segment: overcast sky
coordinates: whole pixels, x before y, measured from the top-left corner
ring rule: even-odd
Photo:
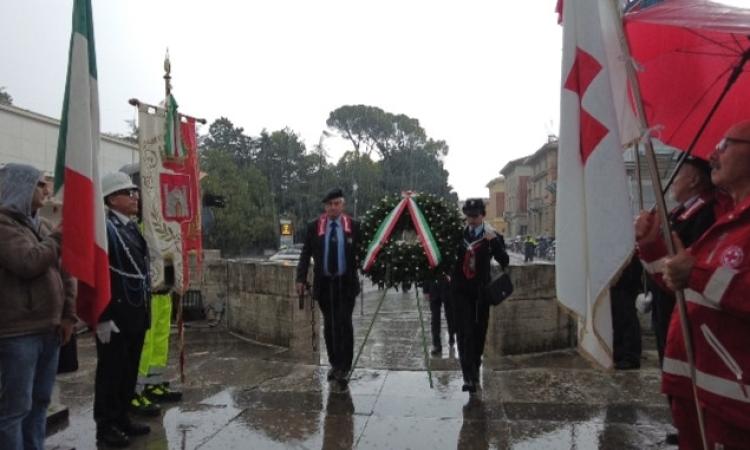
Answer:
[[[548,133],[558,134],[561,34],[554,12],[555,0],[499,1],[380,0],[376,1],[340,0],[211,1],[175,0],[95,0],[93,5],[98,64],[102,131],[125,132],[136,111],[126,103],[131,96],[155,104],[163,98],[162,62],[167,47],[171,56],[174,92],[183,112],[212,121],[223,115],[252,135],[288,127],[298,133],[310,149],[319,142],[329,112],[344,104],[366,104],[418,119],[431,138],[446,140],[451,150],[445,161],[450,182],[461,198],[487,195],[486,185],[509,160],[531,153],[546,142]],[[71,24],[72,0],[1,0],[0,7],[0,82],[14,98],[14,105],[57,118],[61,113]],[[334,160],[347,148],[332,138],[323,142]]]

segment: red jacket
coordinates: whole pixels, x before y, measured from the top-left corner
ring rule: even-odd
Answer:
[[[717,221],[687,250],[696,258],[685,293],[694,349],[699,402],[707,411],[740,428],[750,431],[750,196],[729,211],[717,216]],[[692,399],[692,390],[679,315],[676,311],[672,316],[667,339],[663,369],[662,391],[671,396]],[[641,249],[641,257],[649,264],[660,260],[659,244]]]

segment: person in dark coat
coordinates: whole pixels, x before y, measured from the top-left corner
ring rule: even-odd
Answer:
[[[463,208],[467,224],[463,231],[463,238],[458,250],[458,260],[451,279],[453,298],[455,308],[458,337],[458,347],[464,380],[462,391],[475,392],[477,388],[489,317],[489,303],[483,300],[484,290],[491,278],[490,259],[494,258],[503,269],[508,266],[509,260],[502,235],[494,231],[489,224],[484,222],[485,206],[482,199],[467,199]]]
[[[628,264],[623,270],[618,280],[610,289],[611,310],[613,331],[613,358],[615,370],[627,370],[640,368],[640,363],[642,350],[641,331],[640,324],[635,304],[637,295],[643,290],[642,275],[642,267],[637,257],[632,257]]]
[[[431,322],[432,348],[431,353],[435,356],[440,356],[442,352],[441,331],[441,307],[444,312],[448,328],[449,341],[448,342],[452,348],[455,342],[456,329],[454,317],[454,306],[451,298],[449,276],[442,274],[436,279],[427,281],[424,286],[423,291],[429,302],[431,313]]]
[[[138,213],[138,190],[127,175],[121,172],[106,174],[102,179],[102,194],[108,210],[106,221],[110,270],[111,298],[109,304],[100,316],[96,330],[97,364],[95,380],[94,416],[97,428],[96,438],[99,442],[116,447],[129,446],[131,437],[150,433],[149,426],[131,421],[128,415],[130,401],[136,385],[138,369],[145,333],[149,324],[148,314],[150,297],[149,258],[147,245],[134,219]]]
[[[312,293],[324,317],[324,335],[328,357],[331,368],[328,373],[328,381],[335,381],[344,389],[347,384],[348,374],[352,368],[354,339],[353,333],[352,314],[360,287],[357,271],[358,263],[356,252],[360,237],[359,223],[344,213],[345,199],[341,189],[332,189],[323,199],[325,212],[306,227],[304,244],[297,268],[296,285],[298,295],[304,295],[311,256],[314,262],[313,285]]]

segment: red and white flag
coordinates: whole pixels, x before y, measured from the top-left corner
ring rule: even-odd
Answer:
[[[97,74],[91,4],[91,0],[75,0],[66,87],[59,135],[55,176],[55,193],[64,187],[62,256],[63,268],[78,280],[77,314],[90,326],[95,326],[101,313],[106,307],[110,298],[110,280],[104,210],[99,171],[99,153],[100,137]]]
[[[579,316],[579,349],[606,369],[612,366],[612,327],[609,288],[631,256],[634,246],[633,213],[630,205],[622,145],[637,138],[637,123],[627,100],[625,61],[618,43],[616,29],[620,19],[611,1],[592,0],[565,0],[562,11],[563,45],[560,140],[559,139],[556,223],[556,284],[558,301]]]

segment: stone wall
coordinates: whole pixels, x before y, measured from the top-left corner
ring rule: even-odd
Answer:
[[[287,262],[239,261],[207,258],[204,264],[202,290],[204,306],[210,311],[224,311],[229,329],[253,340],[286,348],[301,359],[318,363],[319,351],[312,353],[313,329],[311,320],[315,320],[315,332],[320,334],[321,324],[318,308],[311,308],[312,303],[309,295],[305,300],[305,309],[299,310],[299,300],[295,292],[295,266]],[[510,273],[514,286],[514,294],[500,305],[491,308],[485,353],[489,358],[515,354],[541,352],[576,346],[576,323],[558,304],[555,297],[554,278],[554,265],[536,264],[510,267]]]
[[[317,334],[320,321],[317,308],[312,308],[312,302],[309,294],[305,299],[304,309],[299,309],[299,299],[295,291],[295,265],[282,262],[215,260],[205,262],[202,292],[205,308],[218,310],[224,308],[228,328],[232,331],[258,342],[287,348],[301,359],[317,363],[320,351],[312,352],[313,332],[312,320],[315,320]]]
[[[575,346],[577,342],[576,331],[576,322],[561,308],[556,300],[555,287],[555,267],[551,264],[533,264],[535,265],[510,266],[510,275],[514,285],[514,293],[500,305],[491,308],[485,351],[487,357],[547,351]]]

